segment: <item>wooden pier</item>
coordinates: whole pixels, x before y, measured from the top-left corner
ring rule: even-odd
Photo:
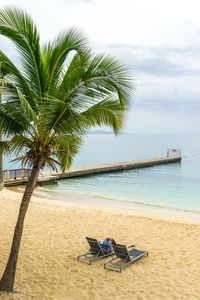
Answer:
[[[95,174],[106,173],[110,172],[127,170],[139,168],[150,167],[157,165],[180,162],[182,158],[179,156],[177,157],[168,157],[156,158],[144,160],[124,162],[108,164],[104,164],[89,166],[80,167],[72,168],[65,172],[64,173],[60,172],[51,172],[53,171],[40,172],[38,180],[38,185],[55,183],[61,179],[86,176]],[[4,180],[4,185],[5,187],[21,185],[25,185],[29,178],[14,178],[16,179]]]

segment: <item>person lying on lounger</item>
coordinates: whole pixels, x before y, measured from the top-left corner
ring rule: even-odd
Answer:
[[[116,244],[115,240],[114,239],[106,238],[101,245],[101,247],[102,247],[105,254],[107,254],[113,252],[113,249],[112,244]]]

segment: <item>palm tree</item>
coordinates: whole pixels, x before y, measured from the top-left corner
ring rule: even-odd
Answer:
[[[56,40],[41,47],[39,34],[30,16],[23,11],[15,8],[7,8],[0,11],[0,34],[10,39],[15,45],[19,58],[17,66],[0,50],[0,62],[4,67],[7,73],[5,77],[0,79],[0,89],[6,93],[5,99],[0,106],[0,126],[5,137],[4,141],[0,142],[0,150],[4,153],[15,153],[17,161],[21,161],[23,166],[28,165],[32,170],[22,200],[15,229],[9,258],[4,272],[0,282],[0,290],[7,291],[13,290],[20,243],[22,235],[24,220],[32,194],[37,182],[39,172],[44,166],[48,166],[55,170],[57,165],[63,170],[70,167],[74,156],[78,153],[83,136],[90,127],[106,125],[110,126],[117,134],[122,127],[125,115],[130,103],[132,88],[132,79],[126,68],[110,56],[92,54],[88,47],[86,38],[76,29],[72,29],[65,33],[59,35]]]

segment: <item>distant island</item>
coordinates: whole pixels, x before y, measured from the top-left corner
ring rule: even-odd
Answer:
[[[87,134],[112,134],[114,133],[110,131],[98,130],[92,130],[87,132],[89,133]]]
[[[111,131],[97,130],[92,130],[87,132],[89,133],[87,134],[113,134],[111,135],[115,134]],[[131,134],[126,132],[120,132],[122,133],[118,133],[118,135]]]

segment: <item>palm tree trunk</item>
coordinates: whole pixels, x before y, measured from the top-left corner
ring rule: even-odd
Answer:
[[[0,191],[1,189],[1,184],[3,180],[2,172],[3,170],[2,153],[0,151]],[[2,137],[1,128],[0,131],[0,141],[2,141]],[[0,105],[1,103],[1,91],[0,93]]]
[[[34,166],[33,168],[28,182],[22,199],[20,208],[16,225],[14,233],[12,245],[8,261],[4,272],[2,277],[0,281],[0,291],[13,291],[15,276],[18,257],[18,256],[23,229],[24,221],[25,217],[29,204],[33,191],[36,185],[40,169],[42,165],[42,161],[37,161]]]

